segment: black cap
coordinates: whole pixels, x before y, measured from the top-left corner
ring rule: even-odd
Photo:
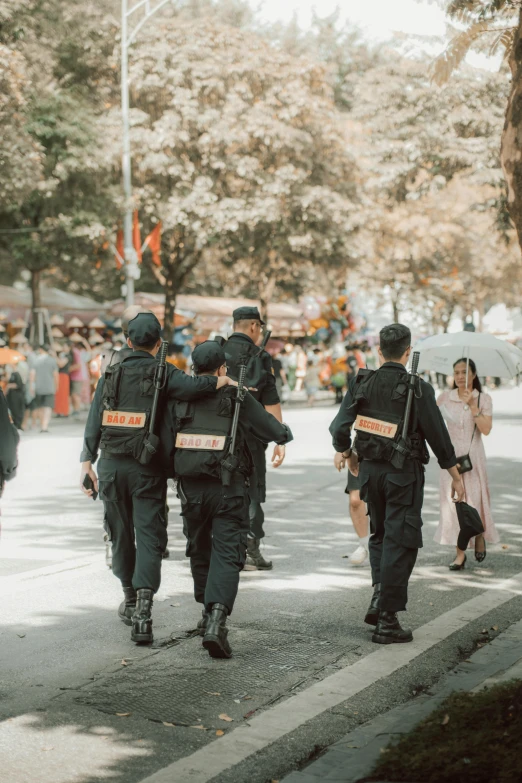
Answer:
[[[152,313],[140,313],[128,322],[128,335],[131,341],[134,346],[150,346],[156,343],[161,337],[162,328],[160,323],[156,316]]]
[[[258,320],[263,326],[265,323],[261,318],[258,307],[248,306],[244,306],[239,308],[238,308],[233,311],[233,318],[234,322],[238,321],[247,320]]]
[[[192,354],[192,359],[194,367],[194,371],[198,374],[204,372],[213,372],[226,363],[227,358],[224,349],[216,342],[212,340],[206,341],[198,345],[194,350]]]

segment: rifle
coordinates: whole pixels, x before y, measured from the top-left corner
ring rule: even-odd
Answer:
[[[258,354],[256,355],[260,356],[265,349],[268,342],[271,336],[272,332],[271,330],[267,330],[264,335],[263,340],[259,348]]]
[[[154,393],[150,415],[148,431],[144,439],[143,447],[139,459],[139,463],[143,465],[149,464],[153,457],[157,452],[159,444],[159,437],[154,434],[160,393],[164,388],[166,380],[166,361],[168,346],[168,341],[162,341],[158,356],[159,358],[154,377]]]
[[[233,474],[237,469],[239,465],[239,457],[235,454],[240,410],[241,404],[245,397],[246,393],[245,382],[247,367],[244,362],[238,366],[239,372],[234,411],[230,435],[230,445],[228,453],[221,463],[222,484],[226,487],[230,486]]]
[[[401,469],[404,465],[405,460],[411,454],[410,443],[408,436],[408,432],[415,391],[420,354],[419,352],[413,352],[411,371],[409,376],[407,397],[402,429],[398,442],[393,444],[395,451],[391,463],[396,468]]]

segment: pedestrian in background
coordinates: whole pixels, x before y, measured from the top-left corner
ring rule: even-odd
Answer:
[[[83,358],[82,351],[78,343],[71,341],[70,346],[72,357],[72,361],[69,369],[70,383],[71,399],[73,411],[72,416],[78,416],[80,412],[82,403],[82,395],[84,384],[88,382],[88,373],[87,366]]]
[[[58,353],[56,359],[59,370],[59,376],[58,391],[55,400],[54,413],[59,417],[68,417],[70,409],[70,378],[69,374],[72,361],[72,356],[70,346],[64,345]]]
[[[35,357],[32,362],[32,368],[30,372],[30,379],[34,384],[35,391],[34,408],[34,414],[40,423],[40,431],[44,433],[48,432],[53,408],[55,403],[55,396],[58,390],[59,380],[58,365],[55,359],[49,353],[50,348],[47,344],[43,344],[38,347]]]
[[[482,562],[486,556],[486,542],[497,543],[500,539],[492,517],[486,458],[482,436],[487,436],[491,432],[493,419],[492,400],[491,396],[483,390],[478,375],[474,360],[460,359],[454,365],[454,386],[452,390],[443,391],[438,398],[437,403],[446,422],[450,437],[457,455],[463,456],[469,455],[473,469],[462,474],[466,495],[466,502],[477,510],[482,520],[485,531],[484,535],[476,536],[474,540],[475,558],[478,562]],[[459,532],[459,525],[456,510],[449,498],[449,478],[441,474],[440,481],[440,521],[434,539],[437,543],[456,546]],[[467,554],[457,548],[456,557],[449,569],[455,571],[464,568]]]
[[[309,359],[308,361],[305,379],[305,389],[307,396],[307,400],[308,406],[312,407],[315,403],[319,385],[319,369],[316,363],[313,359]]]
[[[22,429],[25,410],[25,387],[21,376],[16,367],[7,365],[5,369],[7,381],[6,391],[7,389],[6,398],[7,404],[11,414],[14,426],[18,429]]]

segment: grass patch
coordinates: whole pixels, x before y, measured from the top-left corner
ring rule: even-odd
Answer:
[[[371,776],[366,779],[406,783],[462,783],[468,781],[479,783],[519,783],[522,779],[522,681],[516,680],[486,689],[476,694],[456,693],[445,700],[437,710],[398,743],[387,748]]]

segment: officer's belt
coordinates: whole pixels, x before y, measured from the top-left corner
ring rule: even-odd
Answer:
[[[102,422],[102,426],[133,428],[142,428],[145,426],[147,416],[145,412],[135,412],[111,410],[105,410],[103,413]]]
[[[179,433],[178,432],[176,439],[175,447],[181,449],[190,449],[201,450],[222,451],[225,449],[226,441],[226,435]]]
[[[387,438],[394,439],[399,425],[385,421],[369,417],[359,414],[356,418],[354,425],[354,429],[363,432]]]

